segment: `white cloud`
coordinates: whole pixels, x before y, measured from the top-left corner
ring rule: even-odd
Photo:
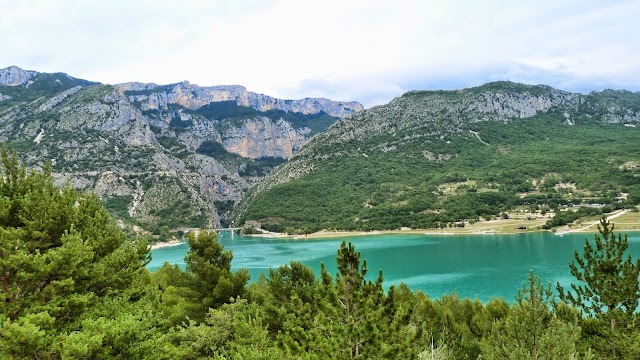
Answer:
[[[194,0],[179,3],[159,0],[125,1],[36,0],[28,2],[0,2],[0,67],[15,65],[40,71],[63,71],[75,76],[108,83],[135,81],[166,83],[187,80],[201,85],[241,84],[254,91],[285,97],[321,96],[335,99],[363,101],[368,106],[387,101],[414,87],[464,87],[499,79],[544,83],[573,90],[598,89],[604,86],[640,89],[640,41],[636,35],[635,23],[640,7],[638,1],[522,1],[492,0],[478,1],[366,0],[312,2],[290,0],[252,1]]]

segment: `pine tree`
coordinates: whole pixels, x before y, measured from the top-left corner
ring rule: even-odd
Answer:
[[[594,246],[586,239],[582,257],[576,250],[574,254],[574,260],[569,265],[572,274],[581,284],[571,284],[572,292],[566,291],[558,282],[557,289],[562,300],[581,309],[584,314],[601,322],[606,322],[609,329],[609,339],[606,343],[611,344],[615,338],[628,339],[625,335],[621,336],[617,333],[629,330],[633,331],[635,314],[640,296],[639,282],[640,268],[640,260],[633,261],[630,255],[625,258],[625,253],[628,247],[628,241],[627,236],[615,235],[613,231],[615,227],[603,216],[598,226],[599,234],[594,235]],[[620,351],[627,347],[623,342],[616,346],[607,346],[612,352],[612,356],[616,356],[616,348]]]
[[[189,286],[194,292],[196,298],[191,300],[200,307],[200,311],[192,316],[193,320],[202,321],[210,308],[216,308],[243,294],[245,285],[249,279],[249,275],[246,269],[242,269],[234,273],[231,270],[232,252],[224,250],[223,246],[217,241],[217,234],[213,232],[202,232],[197,236],[192,233],[187,236],[190,248],[185,258],[190,279]]]
[[[380,340],[380,333],[378,321],[384,309],[384,293],[382,289],[382,272],[380,271],[376,281],[372,282],[364,279],[368,271],[366,260],[360,265],[360,253],[355,251],[355,247],[351,243],[347,244],[343,241],[338,251],[337,260],[338,271],[336,278],[333,296],[337,306],[341,311],[341,326],[337,331],[342,334],[345,353],[345,357],[356,358],[363,356],[368,357],[375,353]],[[325,287],[332,287],[331,277],[322,265],[322,277]]]
[[[133,303],[137,304],[149,289],[144,284],[148,280],[144,266],[148,260],[147,242],[127,239],[94,194],[80,193],[68,186],[61,188],[55,186],[51,174],[51,167],[47,165],[41,172],[35,171],[27,172],[15,156],[3,150],[1,156],[4,169],[0,175],[0,358],[55,358],[70,351],[76,355],[81,347],[88,358],[92,351],[102,348],[113,349],[105,344],[111,340],[120,344],[144,337],[142,329],[155,320],[145,317],[121,316],[119,310]],[[106,335],[104,331],[96,331],[94,335],[83,338],[87,341],[71,351],[74,340],[79,339],[97,327],[114,329]],[[135,337],[122,332],[136,328]],[[135,318],[135,321],[121,322],[115,319]]]
[[[580,329],[577,325],[564,322],[555,316],[550,309],[553,304],[553,298],[551,287],[543,288],[539,279],[531,272],[528,277],[528,284],[523,285],[516,297],[516,303],[512,306],[504,323],[495,323],[491,335],[481,341],[481,354],[480,359],[531,359],[535,360],[550,359],[576,359],[580,358],[576,348],[576,343],[580,336]],[[584,358],[591,359],[591,354],[586,354]]]

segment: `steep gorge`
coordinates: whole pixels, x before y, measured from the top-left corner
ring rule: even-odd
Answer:
[[[74,78],[62,73],[49,74],[9,67],[0,71],[0,140],[10,149],[16,150],[21,159],[31,168],[41,168],[49,161],[58,185],[67,182],[78,189],[94,191],[123,224],[136,225],[157,233],[164,229],[219,226],[229,218],[231,209],[242,197],[250,185],[258,181],[276,165],[291,157],[312,135],[323,130],[340,117],[363,109],[360,104],[317,99],[283,100],[250,92],[240,86],[201,87],[186,82],[169,85],[130,83],[111,86]]]

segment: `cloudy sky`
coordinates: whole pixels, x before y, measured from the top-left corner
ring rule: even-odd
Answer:
[[[337,100],[357,100],[368,106],[382,104],[410,89],[456,89],[498,80],[507,80],[535,84],[542,83],[570,91],[585,92],[607,88],[640,90],[640,1],[596,0],[456,0],[329,0],[317,1],[295,0],[191,0],[176,1],[152,0],[121,1],[51,0],[0,0],[0,69],[12,65],[43,72],[65,72],[76,77],[112,84],[131,81],[170,83],[186,80],[199,85],[240,84],[253,91],[283,98],[325,97]]]

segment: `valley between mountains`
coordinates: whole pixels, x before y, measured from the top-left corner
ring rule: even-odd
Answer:
[[[571,93],[545,86],[500,82],[454,91],[411,91],[386,104],[365,110],[360,103],[310,98],[288,101],[249,91],[241,86],[200,86],[187,82],[165,85],[135,82],[113,85],[99,84],[60,73],[48,74],[12,67],[0,70],[0,140],[30,168],[41,169],[49,163],[57,183],[95,192],[125,228],[141,233],[150,232],[162,238],[189,228],[242,227],[248,232],[270,231],[303,234],[326,230],[370,231],[400,229],[460,229],[488,219],[523,217],[535,220],[535,229],[551,229],[600,214],[626,210],[631,215],[640,201],[640,148],[638,122],[640,118],[640,94],[622,90],[608,90],[586,94]]]
[[[241,86],[219,86],[203,87],[185,82],[168,85],[133,83],[106,85],[74,78],[64,73],[49,74],[9,67],[0,71],[0,141],[10,149],[15,150],[29,168],[40,169],[50,162],[53,175],[59,185],[67,183],[78,189],[95,192],[122,225],[138,232],[165,235],[177,229],[190,228],[213,228],[228,224],[234,206],[250,187],[262,179],[273,167],[286,161],[315,134],[323,131],[338,119],[363,109],[358,102],[339,102],[323,99],[283,100],[251,92]]]

